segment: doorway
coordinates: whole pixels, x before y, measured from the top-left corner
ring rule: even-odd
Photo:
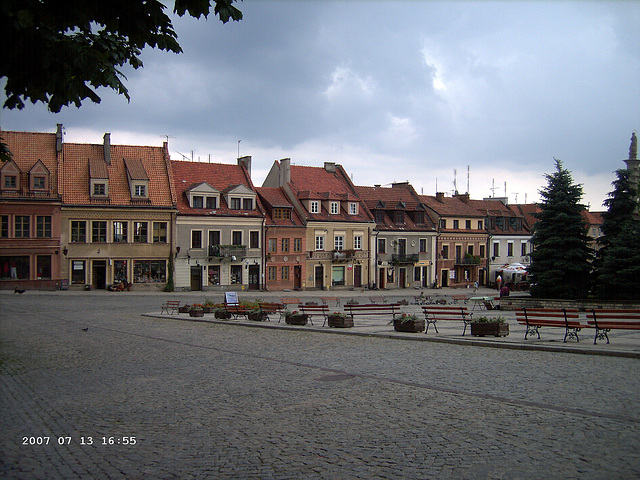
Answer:
[[[448,287],[449,285],[449,270],[442,270],[441,283],[441,287]]]
[[[384,268],[380,268],[379,271],[379,282],[378,286],[381,290],[382,289],[386,288],[386,269]]]
[[[260,270],[259,265],[250,265],[248,271],[249,278],[248,289],[251,290],[259,290],[259,278]]]
[[[106,260],[94,260],[92,263],[92,284],[95,289],[106,289]]]
[[[301,290],[302,286],[302,280],[301,265],[295,265],[294,268],[294,284],[293,286],[294,290]]]
[[[318,289],[322,290],[323,289],[324,281],[324,270],[322,265],[315,267],[315,288]]]
[[[361,265],[354,265],[354,278],[353,283],[354,287],[361,287],[362,285],[362,269]]]
[[[399,268],[399,288],[406,288],[406,268]]]
[[[190,275],[190,291],[202,291],[202,268],[199,266],[191,266]]]

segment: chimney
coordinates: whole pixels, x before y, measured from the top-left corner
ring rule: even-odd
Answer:
[[[460,199],[463,202],[467,204],[468,204],[470,200],[470,196],[469,193],[460,194],[458,193],[454,196]]]
[[[282,187],[290,183],[291,181],[291,173],[290,158],[285,158],[280,160],[280,170],[279,185]]]
[[[436,192],[436,200],[442,203],[445,196],[444,192]]]
[[[252,156],[244,156],[237,159],[238,166],[239,165],[244,165],[248,172],[249,177],[251,178],[251,170]]]
[[[104,158],[107,165],[111,165],[111,150],[110,137],[110,133],[105,133],[103,138],[104,142]]]
[[[392,188],[408,188],[409,184],[409,182],[407,181],[405,182],[396,182],[392,183]]]
[[[335,173],[336,169],[336,164],[333,162],[325,162],[324,165],[325,170],[330,173]]]
[[[63,137],[63,124],[58,123],[60,124],[57,124],[56,139],[56,151],[61,153],[62,149]]]

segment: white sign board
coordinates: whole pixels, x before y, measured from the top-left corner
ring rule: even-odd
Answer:
[[[239,303],[238,298],[237,292],[225,292],[225,303],[227,304],[236,305]]]

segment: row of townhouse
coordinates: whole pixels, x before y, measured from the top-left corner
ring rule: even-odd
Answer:
[[[284,290],[362,288],[459,287],[492,284],[504,263],[527,263],[535,205],[507,205],[505,199],[472,200],[468,194],[420,196],[408,182],[385,186],[355,186],[342,166],[328,161],[321,167],[292,165],[290,159],[275,161],[260,188],[253,185],[251,177],[251,157],[240,157],[235,165],[170,160],[167,143],[160,147],[111,145],[109,133],[100,145],[64,143],[61,124],[55,133],[1,132],[14,157],[0,168],[0,288],[76,289],[105,287],[125,281],[133,284],[135,289],[163,290],[171,278],[177,290]]]

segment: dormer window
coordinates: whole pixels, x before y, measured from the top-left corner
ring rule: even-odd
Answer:
[[[357,215],[358,211],[358,204],[354,202],[350,202],[349,205],[349,214],[352,215]]]
[[[94,183],[93,188],[93,196],[102,196],[106,195],[106,184],[104,183]]]
[[[319,213],[319,201],[311,201],[310,204],[310,213]]]
[[[206,199],[206,208],[209,209],[216,209],[217,207],[217,197],[213,197],[207,196]]]
[[[1,173],[1,182],[0,184],[3,190],[20,190],[20,170],[13,160],[9,160],[11,161],[6,162],[0,171]]]
[[[38,160],[30,170],[29,172],[30,188],[31,191],[36,191],[45,192],[48,190],[49,184],[48,182],[50,173],[49,171],[41,160]]]
[[[144,167],[142,160],[138,159],[125,159],[125,166],[129,183],[131,195],[133,200],[148,199],[149,178]]]
[[[36,190],[42,190],[46,188],[46,178],[44,177],[34,177],[33,180],[33,189]]]
[[[89,160],[90,194],[91,197],[107,197],[109,192],[108,183],[108,171],[107,164],[101,159],[92,159]]]
[[[253,210],[255,203],[255,192],[241,183],[240,185],[233,186],[228,188],[225,194],[225,199],[228,205],[231,210]]]
[[[333,202],[333,200],[330,204],[330,213],[334,215],[339,213],[339,202]]]
[[[276,219],[291,219],[291,210],[287,208],[274,208],[273,211],[273,218]]]
[[[193,196],[192,201],[192,208],[196,208],[199,209],[203,208],[203,196]]]
[[[134,184],[134,196],[137,197],[146,197],[147,195],[146,185],[142,184]]]

